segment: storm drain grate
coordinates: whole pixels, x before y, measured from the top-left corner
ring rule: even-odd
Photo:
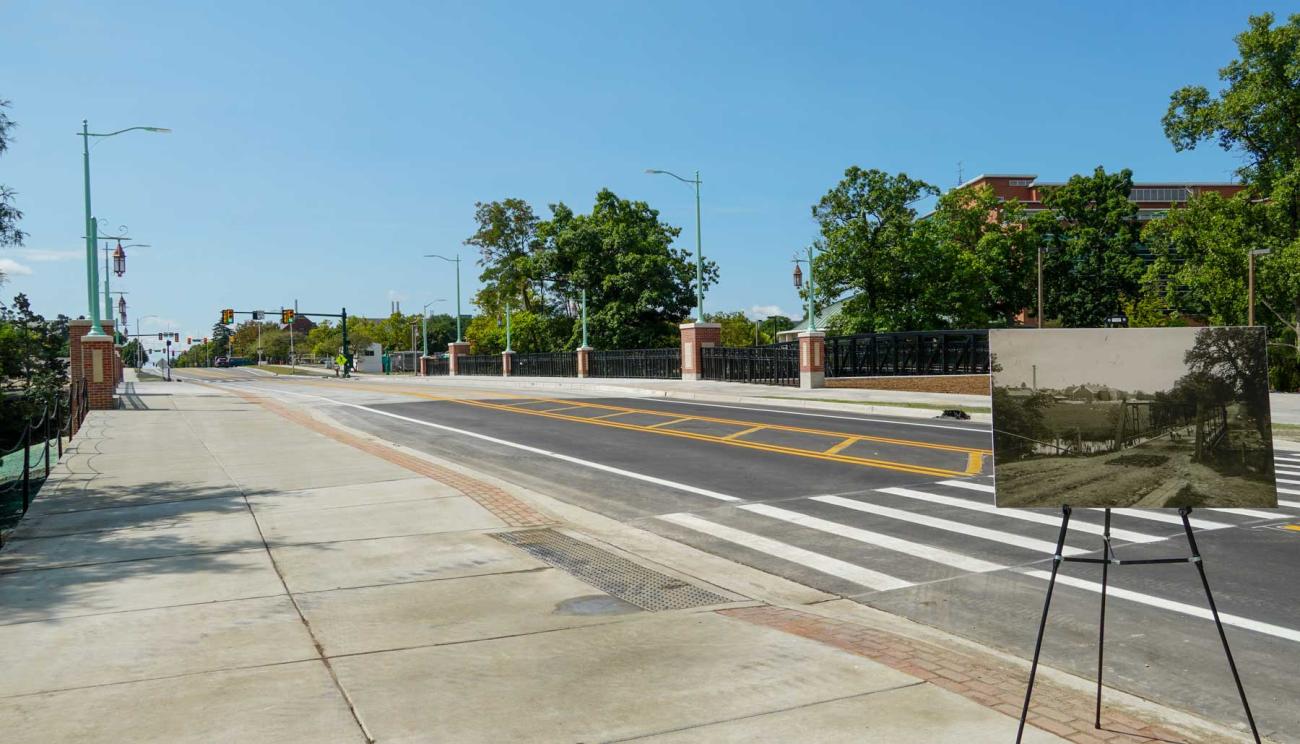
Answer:
[[[497,539],[520,548],[534,557],[566,572],[612,595],[648,611],[673,610],[727,603],[733,600],[685,582],[675,577],[651,570],[627,559],[551,529],[539,529],[493,534]]]

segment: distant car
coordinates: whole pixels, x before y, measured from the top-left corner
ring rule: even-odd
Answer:
[[[214,361],[214,367],[229,367],[229,362],[228,358],[224,357],[217,357]]]

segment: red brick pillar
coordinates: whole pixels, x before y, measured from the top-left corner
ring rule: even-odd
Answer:
[[[507,377],[512,375],[513,357],[516,352],[508,350],[502,352],[502,375]]]
[[[679,326],[681,333],[681,361],[682,379],[692,381],[702,379],[702,354],[701,349],[705,347],[715,347],[721,345],[721,324],[697,322],[683,324]]]
[[[426,369],[426,365],[428,357],[424,356],[421,356],[418,361],[418,374],[421,376],[425,376],[427,373]]]
[[[825,352],[825,333],[821,331],[805,331],[798,334],[800,381],[800,388],[824,388]]]
[[[468,354],[470,343],[462,341],[460,342],[452,342],[448,344],[449,362],[449,375],[454,376],[459,375],[459,357]]]
[[[70,320],[69,324],[70,362],[70,376],[73,381],[84,380],[88,388],[91,409],[110,409],[115,407],[114,394],[117,385],[118,365],[115,360],[116,350],[112,334],[112,321],[102,321],[101,325],[106,335],[98,337],[85,338],[91,327],[91,320]]]
[[[589,377],[590,361],[590,352],[593,351],[593,347],[579,347],[576,351],[576,363],[577,375],[580,379]]]

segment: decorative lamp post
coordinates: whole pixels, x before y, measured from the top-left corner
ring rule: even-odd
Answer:
[[[422,346],[422,356],[427,357],[428,353],[427,322],[427,315],[429,307],[436,303],[446,301],[440,298],[429,302],[423,306],[421,320]]]
[[[810,245],[808,249],[808,256],[807,263],[809,267],[808,280],[808,293],[807,305],[808,331],[817,331],[815,312],[815,283],[814,279],[813,254],[814,248]],[[794,287],[798,289],[803,288],[803,275],[800,265],[804,260],[794,257],[795,268],[793,274]]]
[[[113,261],[113,270],[115,275],[120,278],[124,275],[126,268],[126,255],[122,245],[119,241],[112,255]]]
[[[462,343],[461,314],[461,307],[460,302],[461,298],[460,283],[460,266],[461,260],[458,253],[454,258],[450,258],[436,254],[426,254],[425,257],[437,258],[456,264],[456,303],[457,311],[456,318],[457,338],[456,343]]]
[[[102,337],[106,335],[103,330],[96,297],[98,280],[97,273],[97,263],[95,254],[97,228],[92,217],[91,198],[89,142],[90,137],[106,138],[137,130],[159,133],[167,133],[172,130],[164,128],[136,126],[108,133],[91,133],[88,129],[88,122],[83,119],[83,131],[77,135],[83,137],[84,224],[85,225],[88,299],[91,328],[86,335],[90,337]]]

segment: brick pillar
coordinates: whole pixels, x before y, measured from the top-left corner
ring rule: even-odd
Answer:
[[[590,352],[593,351],[593,347],[579,347],[576,351],[576,361],[577,375],[580,379],[589,377],[590,359]]]
[[[721,324],[697,322],[683,324],[679,326],[681,333],[681,361],[682,379],[692,381],[702,379],[702,354],[701,349],[705,347],[715,347],[721,345]]]
[[[821,331],[805,331],[798,334],[800,380],[800,387],[807,389],[824,387],[825,353],[825,333]]]
[[[502,352],[502,366],[503,376],[507,377],[512,375],[513,357],[516,352],[507,350]]]
[[[462,341],[460,342],[451,342],[448,344],[449,362],[449,375],[454,376],[459,375],[459,362],[458,360],[460,356],[468,355],[470,343]]]
[[[99,338],[85,339],[91,327],[91,320],[69,320],[70,376],[73,381],[84,380],[89,387],[90,409],[109,409],[115,407],[114,394],[120,372],[120,365],[116,358],[116,346],[113,339],[113,321],[103,320],[101,326],[107,335]]]

